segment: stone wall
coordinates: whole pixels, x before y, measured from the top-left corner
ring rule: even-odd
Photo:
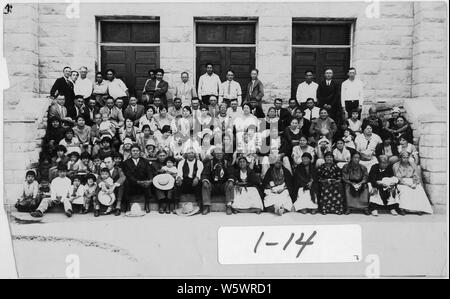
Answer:
[[[439,2],[424,1],[420,2],[414,2],[414,35],[413,58],[412,97],[432,99],[434,104],[439,108],[448,109],[447,98],[447,72],[446,68],[447,62],[447,40],[448,36],[447,27],[447,14],[448,10],[444,1]]]

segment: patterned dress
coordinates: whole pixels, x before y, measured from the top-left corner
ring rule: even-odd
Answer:
[[[329,165],[324,164],[319,168],[318,173],[318,177],[319,181],[321,180],[330,179],[337,180],[330,182],[320,182],[319,197],[319,207],[321,211],[325,213],[342,214],[344,211],[344,200],[341,179],[341,171],[335,164]]]

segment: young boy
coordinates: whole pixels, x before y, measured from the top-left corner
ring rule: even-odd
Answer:
[[[178,171],[176,166],[175,165],[175,158],[170,156],[171,157],[168,157],[166,161],[166,165],[161,168],[161,170],[163,173],[167,173],[171,175],[175,178],[176,178]]]
[[[111,213],[112,209],[112,205],[115,201],[115,196],[114,192],[115,186],[114,182],[110,175],[109,169],[105,167],[101,169],[100,174],[100,178],[98,184],[97,203],[95,209],[96,211],[100,210],[101,202],[109,202],[110,204],[104,214],[107,215]]]
[[[59,165],[63,165],[67,166],[69,159],[66,155],[67,150],[65,146],[63,145],[58,145],[56,148],[56,156],[52,157],[52,165],[50,169],[49,170],[49,181],[51,181],[56,177],[58,176],[58,171],[57,169]]]
[[[68,172],[68,176],[69,178],[73,178],[78,172],[79,171],[81,166],[80,155],[78,152],[72,152],[70,153],[69,154],[69,160],[67,164]]]
[[[91,203],[96,201],[97,186],[95,174],[90,173],[86,176],[85,197],[85,211],[88,211]],[[97,210],[94,211],[94,216],[98,218]]]
[[[97,155],[93,156],[93,170],[90,172],[93,174],[98,178],[100,175],[100,171],[102,167],[102,162],[101,158]]]
[[[124,156],[120,153],[116,152],[112,154],[112,157],[114,161],[116,166],[121,167],[122,164],[124,160]]]
[[[26,172],[25,181],[23,184],[22,194],[15,205],[16,209],[20,212],[30,212],[35,210],[38,206],[40,202],[39,193],[39,185],[36,179],[36,174],[34,170],[30,170]]]
[[[63,204],[66,216],[71,218],[72,214],[72,207],[71,203],[69,199],[69,194],[71,190],[72,186],[71,181],[67,176],[67,165],[58,165],[58,177],[54,178],[51,183],[50,188],[50,198],[43,198],[39,206],[35,211],[30,213],[31,217],[35,217],[39,218],[44,216],[42,215],[50,208],[54,206],[59,204]]]
[[[351,117],[352,118],[348,119],[348,127],[357,135],[362,133],[361,128],[362,124],[361,120],[358,119],[359,115],[359,111],[357,109],[353,109],[355,110],[352,110]]]
[[[82,214],[86,214],[88,211],[87,207],[86,209],[85,195],[86,189],[84,185],[82,184],[81,180],[81,176],[77,175],[75,176],[74,176],[70,192],[69,193],[69,200],[73,206],[74,204],[78,205],[81,205],[81,210],[80,210]]]
[[[76,152],[81,153],[80,143],[77,137],[74,136],[74,132],[73,129],[69,128],[70,129],[66,129],[65,136],[66,137],[62,139],[59,144],[65,146],[68,152]]]

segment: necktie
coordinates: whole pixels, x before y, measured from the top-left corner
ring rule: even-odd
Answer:
[[[231,81],[229,81],[228,88],[228,94],[227,92],[228,96],[230,96],[231,90]]]
[[[254,87],[254,83],[256,82],[252,81],[251,89],[250,90],[250,94],[252,94]]]
[[[136,113],[136,107],[134,107],[136,106],[132,107],[133,112]]]

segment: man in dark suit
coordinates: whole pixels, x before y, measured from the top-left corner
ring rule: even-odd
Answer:
[[[123,173],[122,169],[116,166],[115,163],[114,159],[110,156],[107,157],[103,159],[107,169],[108,168],[109,169],[111,177],[114,183],[115,187],[114,191],[116,198],[115,211],[115,215],[118,216],[121,214],[121,207],[124,191],[124,184],[126,180],[125,174]]]
[[[338,121],[340,108],[340,98],[339,100],[340,92],[340,84],[333,79],[333,70],[329,68],[330,69],[326,69],[324,75],[325,79],[320,82],[317,91],[317,95],[318,105],[320,108],[324,108],[328,110],[329,115],[333,120]]]
[[[253,79],[249,83],[247,87],[247,92],[246,97],[244,102],[249,102],[252,97],[255,98],[260,107],[262,103],[262,99],[264,95],[264,88],[262,83],[258,78],[259,71],[257,69],[253,69],[251,72],[251,79]]]
[[[139,120],[145,113],[145,109],[143,105],[141,105],[137,104],[137,100],[136,97],[130,97],[129,104],[124,111],[124,119],[128,119],[127,118],[132,120],[135,126],[138,126],[139,122]]]
[[[74,96],[74,86],[72,82],[70,80],[71,72],[71,68],[67,66],[63,68],[63,77],[56,79],[50,91],[50,96],[55,99],[57,95],[64,95],[65,97],[65,105],[67,108],[73,106]]]
[[[131,157],[123,162],[122,167],[124,173],[126,177],[125,189],[127,195],[144,195],[145,201],[145,209],[148,214],[150,211],[150,199],[151,195],[150,188],[152,184],[152,180],[154,176],[153,170],[149,163],[146,159],[140,157],[140,149],[138,145],[134,144],[131,148]]]
[[[257,101],[255,98],[251,98],[249,104],[251,108],[251,113],[257,118],[264,118],[265,116],[264,112],[261,106],[259,106]]]
[[[74,122],[76,121],[76,117],[80,115],[85,116],[84,98],[83,97],[82,95],[77,95],[76,97],[75,95],[74,105],[70,107],[68,107],[67,112],[67,116],[71,118]]]
[[[95,97],[92,97],[87,100],[87,105],[84,107],[82,115],[87,123],[85,124],[91,127],[95,124],[95,116],[98,112],[99,114],[99,109],[97,106],[97,102]]]
[[[291,120],[291,115],[289,111],[285,108],[282,107],[282,99],[280,98],[276,98],[274,101],[274,105],[276,112],[277,118],[278,116],[284,126],[282,127],[286,127],[289,126],[290,118]]]
[[[156,77],[153,81],[153,79],[147,80],[147,81],[144,87],[143,94],[147,95],[148,99],[148,103],[144,103],[147,105],[148,104],[153,104],[153,100],[155,97],[159,97],[164,105],[167,106],[167,98],[166,94],[168,90],[168,82],[164,81],[163,78],[164,74],[164,70],[160,68],[156,70]]]

